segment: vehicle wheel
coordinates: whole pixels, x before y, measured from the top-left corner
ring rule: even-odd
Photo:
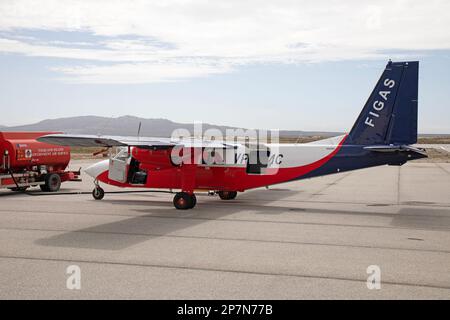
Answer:
[[[191,195],[185,192],[179,192],[174,196],[173,203],[176,209],[183,210],[191,209],[195,206],[196,202],[196,199],[195,195]]]
[[[26,191],[29,187],[12,187],[14,188],[8,188],[12,191],[17,192],[22,192]]]
[[[50,174],[45,177],[45,185],[41,185],[41,189],[42,191],[51,192],[55,192],[59,191],[61,184],[61,179],[59,175],[57,174]]]
[[[94,199],[97,200],[101,200],[103,199],[105,194],[104,190],[100,187],[96,187],[93,191],[92,194]]]
[[[218,194],[220,198],[220,199],[225,200],[232,200],[236,198],[237,194],[237,192],[235,191],[219,191]]]

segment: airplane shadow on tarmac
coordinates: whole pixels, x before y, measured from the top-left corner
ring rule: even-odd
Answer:
[[[108,250],[120,250],[148,240],[152,238],[168,235],[203,223],[221,219],[244,210],[240,204],[246,201],[235,200],[231,201],[222,201],[218,197],[198,196],[198,203],[195,209],[183,211],[174,209],[171,201],[137,200],[105,199],[101,202],[113,203],[115,205],[132,206],[130,211],[139,212],[139,216],[135,216],[122,220],[82,229],[72,231],[35,241],[39,245],[57,247],[86,248]],[[273,213],[280,212],[280,207],[254,206],[248,206],[248,209]],[[298,191],[273,192],[270,197],[273,201],[282,199],[298,192]],[[268,192],[265,190],[254,190],[250,193]],[[145,209],[135,208],[142,205]]]
[[[139,215],[117,221],[68,232],[35,241],[38,245],[55,247],[84,248],[106,250],[121,250],[154,238],[166,236],[185,238],[197,238],[208,239],[207,233],[203,233],[203,236],[188,235],[180,231],[206,223],[225,221],[259,222],[257,221],[280,223],[279,219],[275,221],[270,218],[281,213],[291,212],[302,214],[338,214],[368,216],[378,216],[392,218],[391,227],[428,230],[437,230],[450,231],[450,210],[430,208],[402,208],[396,214],[389,213],[316,208],[305,208],[303,201],[301,207],[270,206],[270,202],[284,199],[300,191],[283,190],[283,192],[270,192],[270,197],[265,190],[258,189],[244,193],[247,196],[231,201],[220,201],[218,197],[198,196],[198,206],[193,210],[179,211],[174,209],[171,202],[166,201],[105,199],[101,201],[120,205],[129,206],[130,211],[138,212]],[[245,218],[233,218],[232,215],[246,210],[257,215],[259,219]],[[302,223],[298,219],[294,221],[290,220],[282,223]],[[263,201],[261,205],[255,205],[255,198]],[[251,198],[253,202],[249,203],[245,198]],[[136,208],[136,206],[146,207],[144,209]],[[242,238],[246,239],[246,234],[242,234]],[[261,220],[262,215],[267,218]],[[216,238],[212,234],[209,238]],[[347,226],[343,222],[342,226]]]

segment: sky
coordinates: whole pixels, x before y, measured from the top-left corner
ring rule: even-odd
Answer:
[[[267,1],[245,0],[210,1],[204,0],[128,1],[100,0],[90,1],[42,0],[38,1],[0,0],[0,124],[9,126],[36,122],[44,119],[85,115],[113,117],[131,115],[148,118],[164,118],[179,122],[201,121],[215,124],[254,128],[330,131],[349,131],[389,59],[420,61],[419,94],[419,133],[450,133],[450,0],[384,0],[371,1],[349,0],[320,0],[312,1],[290,0]]]

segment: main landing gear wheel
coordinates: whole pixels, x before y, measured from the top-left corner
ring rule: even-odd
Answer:
[[[61,184],[61,179],[59,175],[57,174],[49,174],[45,176],[45,184],[41,185],[40,186],[41,190],[45,192],[55,192],[59,191]]]
[[[101,200],[103,199],[105,194],[104,190],[100,187],[96,187],[93,191],[92,194],[94,199],[97,200]]]
[[[236,198],[237,194],[237,192],[235,191],[219,191],[218,194],[220,198],[220,199],[225,200],[232,200]]]
[[[184,192],[179,192],[174,196],[173,203],[176,209],[183,210],[191,209],[195,207],[197,201],[195,195]]]

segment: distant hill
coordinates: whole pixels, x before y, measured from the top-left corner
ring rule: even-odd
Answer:
[[[4,131],[61,131],[66,133],[81,134],[125,135],[128,136],[133,136],[137,135],[139,124],[142,122],[140,136],[166,137],[170,137],[173,131],[177,129],[183,128],[193,132],[193,124],[182,123],[178,123],[165,119],[148,119],[131,116],[124,116],[116,118],[111,118],[95,116],[81,116],[79,117],[74,117],[44,120],[34,124],[9,127],[0,126],[0,129]],[[280,136],[292,137],[305,136],[331,136],[341,134],[336,132],[320,132],[280,130]],[[233,127],[208,124],[203,123],[203,131],[212,128],[216,128],[223,132],[227,129],[237,129]]]

